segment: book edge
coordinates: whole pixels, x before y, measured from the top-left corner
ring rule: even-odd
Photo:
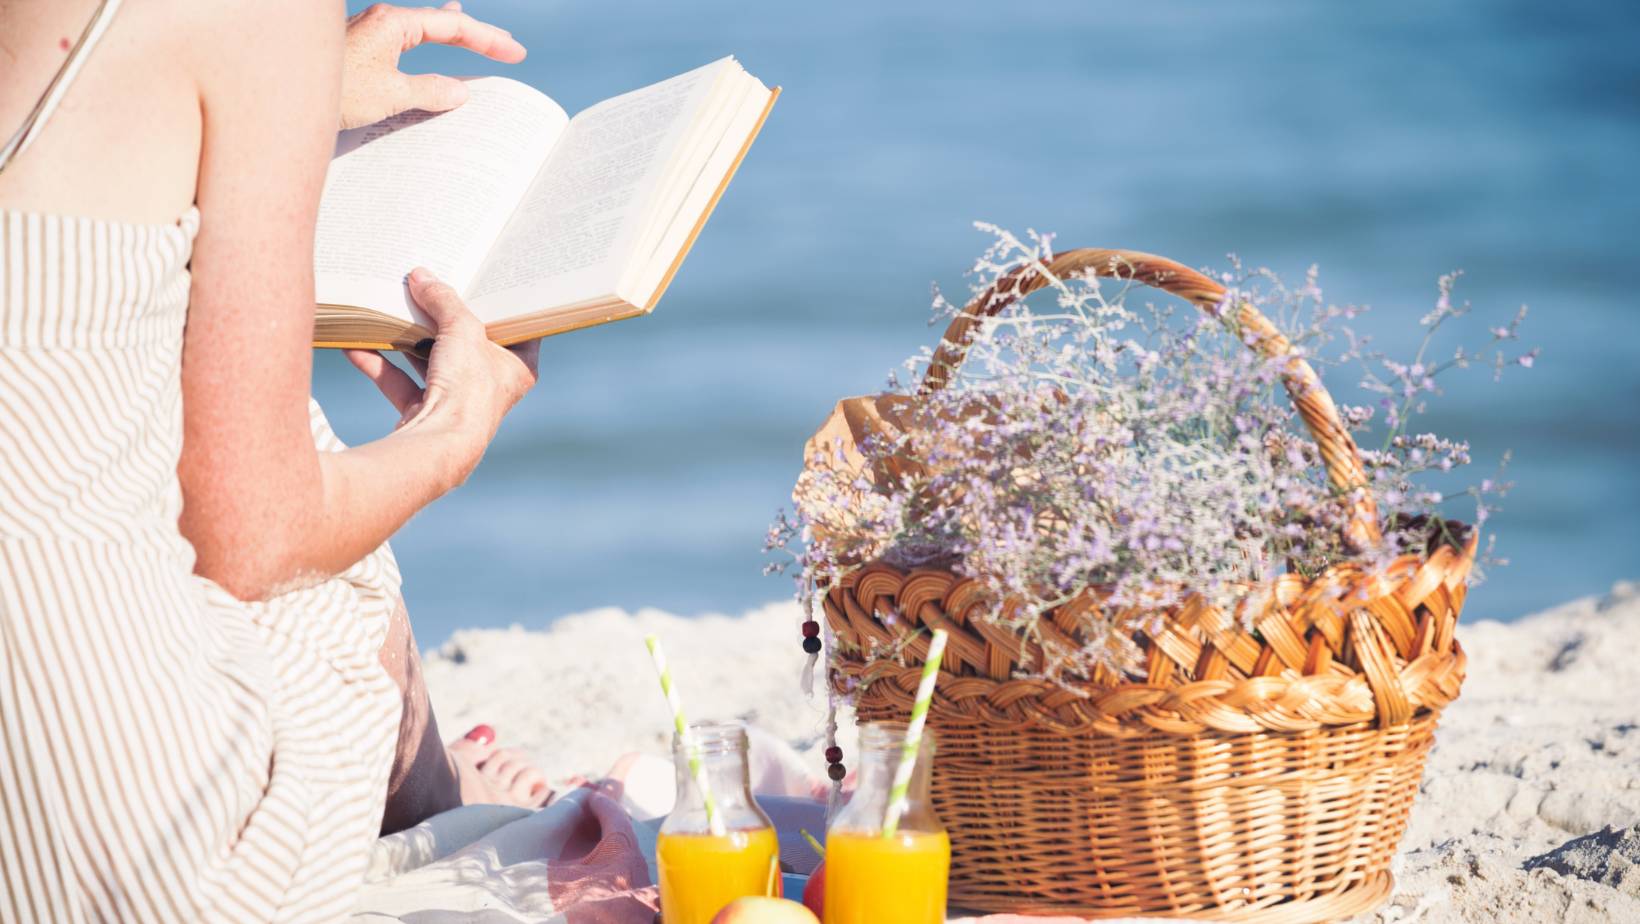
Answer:
[[[752,145],[758,137],[783,88],[777,85],[770,90],[769,97],[759,117],[734,160],[666,272],[642,309],[643,313],[653,311],[675,276],[731,182]]]
[[[411,345],[430,334],[426,329],[375,309],[358,306],[319,301],[316,305],[312,348],[355,349],[377,349],[398,350]],[[349,336],[345,328],[356,326],[355,319],[368,322],[379,331],[390,325],[397,328],[388,339],[377,340],[369,336]]]
[[[493,341],[502,346],[510,346],[515,344],[576,331],[631,318],[647,315],[649,311],[622,300],[620,309],[612,306],[608,315],[569,319],[561,319],[556,323],[515,334],[490,337]]]

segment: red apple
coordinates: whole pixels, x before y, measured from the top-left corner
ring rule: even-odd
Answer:
[[[817,917],[824,917],[824,884],[825,868],[823,859],[815,868],[810,875],[803,891],[802,902]]]
[[[819,924],[818,918],[802,905],[786,899],[767,897],[744,897],[735,900],[719,911],[712,920],[712,924]]]

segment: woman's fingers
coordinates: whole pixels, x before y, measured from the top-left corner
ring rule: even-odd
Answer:
[[[422,390],[409,375],[376,350],[349,349],[344,352],[350,363],[372,381],[402,416],[406,414],[423,400]]]
[[[538,370],[540,343],[540,339],[536,339],[512,345],[508,349],[520,358],[528,372],[532,381],[538,379]]]
[[[340,124],[343,129],[359,127],[407,110],[442,112],[461,106],[468,98],[468,88],[460,81],[440,75],[407,75],[398,70],[401,54],[427,42],[464,48],[504,63],[515,63],[525,58],[527,50],[505,30],[473,18],[462,11],[459,3],[448,3],[441,7],[408,8],[378,3],[349,18],[344,59]]]
[[[474,465],[506,414],[535,383],[538,346],[529,344],[510,354],[489,339],[488,331],[452,287],[436,278],[429,270],[418,266],[406,277],[407,291],[434,334],[430,342],[417,344],[410,362],[422,375],[427,402],[432,406],[451,407],[462,427],[481,440],[472,457]]]
[[[469,93],[466,83],[456,78],[435,74],[425,74],[404,77],[402,97],[394,102],[399,111],[418,110],[429,112],[443,112],[457,108],[467,101]]]
[[[467,307],[453,287],[439,280],[425,268],[418,267],[409,274],[408,281],[410,294],[419,307],[434,321],[439,336],[469,332],[473,326],[480,326],[478,320]]]
[[[405,10],[403,51],[428,42],[463,48],[504,63],[517,63],[525,58],[527,51],[509,32],[496,26],[482,22],[460,11],[459,5],[453,9],[448,6],[438,9],[429,8]]]

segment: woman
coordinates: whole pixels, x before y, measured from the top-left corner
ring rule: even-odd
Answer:
[[[524,54],[511,38],[457,10],[373,10],[354,19],[345,45],[340,5],[227,0],[218,3],[0,0],[0,184],[0,919],[330,919],[349,911],[393,781],[388,825],[404,824],[459,801],[453,770],[427,710],[386,538],[414,513],[470,474],[504,416],[535,380],[535,350],[494,347],[451,289],[417,269],[406,285],[438,328],[421,387],[373,352],[350,357],[398,407],[402,422],[388,438],[344,450],[309,406],[314,214],[336,128],[413,107],[450,108],[463,94],[451,81],[398,75],[397,53],[425,39],[463,45],[507,61]],[[475,741],[454,750],[469,767],[464,794],[539,799],[541,780]]]

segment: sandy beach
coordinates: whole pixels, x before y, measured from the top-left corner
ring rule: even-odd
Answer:
[[[1478,621],[1461,625],[1459,637],[1470,658],[1463,695],[1445,714],[1396,869],[1397,891],[1389,905],[1362,920],[1452,922],[1640,920],[1640,664],[1633,653],[1640,630],[1640,585],[1622,581],[1604,596],[1577,600],[1512,623]],[[682,617],[659,611],[595,610],[559,619],[548,630],[465,630],[427,655],[426,675],[444,732],[453,736],[482,721],[495,726],[503,744],[525,749],[555,779],[600,773],[622,754],[636,750],[666,752],[666,715],[641,639],[650,631],[662,636],[692,715],[702,718],[740,718],[789,740],[820,771],[825,699],[801,693],[800,610],[780,602],[736,616]],[[1473,596],[1476,607],[1488,605],[1485,587]],[[845,717],[844,747],[853,745]]]

